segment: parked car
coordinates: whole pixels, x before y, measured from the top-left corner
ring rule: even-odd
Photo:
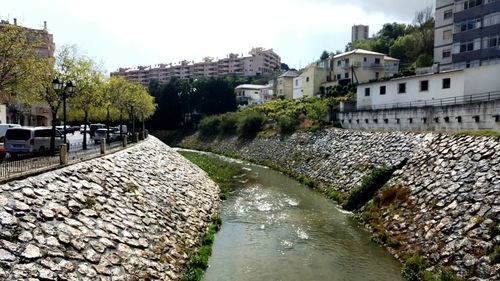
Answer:
[[[18,124],[0,124],[0,162],[4,159],[6,155],[6,151],[4,143],[5,141],[5,134],[9,128],[18,128],[22,126]]]
[[[66,134],[70,134],[68,133],[74,134],[75,131],[73,126],[66,125],[66,129],[64,126],[64,125],[62,126],[56,126],[56,129],[60,131],[61,133]]]
[[[97,123],[98,124],[91,124],[90,126],[90,130],[89,130],[91,138],[92,137],[94,137],[95,131],[99,129],[106,128],[106,125]]]
[[[82,134],[84,133],[84,129],[87,133],[90,133],[90,129],[89,125],[80,125],[80,133]]]
[[[107,129],[105,128],[101,128],[103,129],[98,129],[96,130],[93,138],[96,144],[107,138]],[[112,142],[117,140],[120,138],[120,134],[119,129],[111,127],[110,129],[109,127],[109,141]]]
[[[42,154],[46,152],[50,149],[50,144],[52,131],[52,127],[21,127],[19,128],[12,128],[8,129],[5,135],[5,148],[7,152],[13,156],[20,154],[37,153]],[[63,142],[63,136],[60,131],[56,130],[55,133],[55,147],[58,148]]]

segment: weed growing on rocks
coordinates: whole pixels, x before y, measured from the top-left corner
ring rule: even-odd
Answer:
[[[456,275],[448,268],[443,268],[439,273],[435,274],[431,272],[426,270],[427,264],[425,258],[419,255],[415,255],[407,260],[402,269],[402,275],[405,280],[412,281],[459,281],[464,280]]]
[[[137,191],[138,190],[138,186],[132,183],[130,183],[128,184],[122,188],[123,190],[123,192],[128,193],[133,193]]]
[[[86,198],[85,203],[85,204],[88,209],[92,209],[96,204],[96,199],[94,197],[90,196]]]
[[[212,247],[214,239],[215,234],[220,230],[222,223],[220,216],[218,214],[211,217],[211,224],[201,240],[201,245],[196,254],[191,258],[187,264],[187,271],[183,276],[181,280],[184,281],[198,281],[202,279],[204,272],[208,267],[208,260],[212,253]]]

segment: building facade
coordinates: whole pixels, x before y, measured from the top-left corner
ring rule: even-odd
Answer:
[[[208,77],[243,76],[249,77],[256,76],[269,76],[281,68],[281,58],[271,49],[260,48],[252,48],[248,56],[241,56],[231,53],[226,58],[217,60],[213,58],[209,57],[204,58],[202,62],[187,61],[185,60],[175,64],[160,64],[153,66],[140,66],[136,68],[121,68],[117,71],[111,73],[111,76],[121,76],[130,81],[138,82],[147,87],[149,82],[155,80],[161,82],[166,82],[172,78],[185,79],[192,79]]]
[[[460,69],[500,63],[500,0],[436,0],[435,35],[434,62],[439,63],[442,70],[456,69]]]
[[[12,123],[31,126],[50,126],[52,119],[52,115],[49,107],[45,104],[39,103],[29,106],[23,103],[17,102],[14,100],[2,106],[0,112],[0,122]],[[54,57],[55,48],[55,44],[53,39],[53,35],[48,32],[47,27],[47,21],[43,22],[44,29],[36,29],[25,27],[18,25],[16,17],[11,25],[8,21],[0,20],[0,32],[2,28],[11,27],[22,29],[28,32],[29,37],[40,42],[36,48],[36,51],[41,58],[49,58]]]
[[[488,101],[497,99],[500,100],[500,79],[498,79],[500,71],[500,64],[496,64],[474,68],[451,70],[438,73],[427,74],[398,78],[386,81],[363,84],[359,85],[357,89],[357,110],[369,110],[388,109],[406,107],[418,107],[452,105],[483,100]]]
[[[249,106],[257,104],[262,104],[268,102],[272,100],[272,86],[268,85],[260,85],[244,84],[236,87],[235,89],[236,99],[239,106]]]
[[[322,67],[317,63],[313,63],[304,69],[301,74],[297,77],[293,79],[293,98],[295,99],[305,97],[314,97],[318,95],[321,87],[325,82],[329,81],[330,77],[330,70]]]
[[[378,79],[385,77],[391,77],[399,72],[399,60],[385,55],[381,53],[359,49],[357,49],[336,55],[331,57],[326,67],[332,69],[331,81],[325,84],[324,86],[344,85],[352,82],[355,83],[365,83],[371,80]]]
[[[277,97],[282,98],[284,98],[293,99],[294,79],[300,75],[297,71],[293,70],[289,70],[278,77],[276,83],[277,83],[276,88],[276,93]]]
[[[366,40],[370,39],[369,38],[369,26],[367,25],[354,25],[352,27],[351,42]]]

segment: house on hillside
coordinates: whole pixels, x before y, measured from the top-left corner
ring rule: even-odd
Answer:
[[[301,74],[293,79],[293,98],[296,99],[304,97],[313,97],[318,95],[321,85],[326,82],[330,81],[330,75],[331,71],[327,68],[322,67],[322,64],[318,63],[312,63],[303,70]]]
[[[298,77],[299,75],[298,71],[293,70],[289,70],[284,73],[277,78],[277,87],[276,85],[277,94],[276,92],[277,97],[284,98],[292,99],[293,97],[293,88],[294,78]]]
[[[391,77],[399,72],[399,60],[388,56],[384,54],[376,52],[360,49],[355,49],[351,51],[335,55],[329,58],[329,68],[332,69],[332,81],[324,84],[324,87],[339,85],[345,85],[349,83],[365,83],[371,80],[378,79],[385,77]]]
[[[236,87],[235,90],[237,104],[240,106],[248,106],[258,104],[262,104],[271,101],[273,97],[272,92],[272,85],[261,85],[243,84]]]

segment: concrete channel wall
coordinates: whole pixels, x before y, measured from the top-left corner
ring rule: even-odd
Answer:
[[[199,140],[196,135],[185,139],[182,144],[189,147],[233,155],[253,161],[264,161],[297,173],[317,179],[329,188],[349,194],[375,166],[397,165],[407,158],[407,163],[402,169],[397,171],[386,185],[387,189],[402,187],[409,190],[408,201],[383,211],[380,221],[389,234],[399,240],[402,246],[419,252],[426,257],[432,266],[447,267],[471,280],[500,280],[500,263],[493,264],[489,256],[500,243],[500,144],[499,138],[392,132],[369,132],[332,129],[315,133],[296,133],[289,137],[257,138],[251,141],[240,141],[236,137]]]
[[[391,131],[452,131],[475,130],[493,130],[500,131],[500,100],[483,102],[458,105],[418,107],[391,109],[386,109],[363,111],[357,111],[345,113],[338,113],[338,118],[343,128],[350,129],[380,130]]]
[[[208,227],[211,217],[219,208],[218,186],[202,171],[153,136],[143,142],[132,147],[116,153],[29,178],[0,185],[0,280],[178,280],[191,253]]]

